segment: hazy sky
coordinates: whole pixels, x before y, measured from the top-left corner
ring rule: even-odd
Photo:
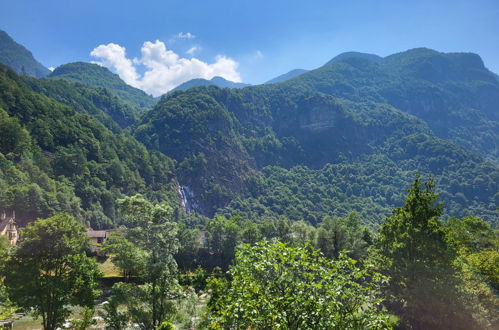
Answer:
[[[124,76],[128,82],[151,92],[167,88],[193,76],[208,77],[219,75],[253,84],[260,83],[295,68],[313,69],[320,66],[339,53],[352,50],[377,54],[383,56],[417,47],[426,47],[446,52],[478,52],[489,69],[499,74],[499,0],[450,1],[358,0],[294,1],[290,0],[240,1],[191,0],[167,1],[88,0],[82,1],[60,0],[31,1],[19,0],[0,0],[0,27],[33,52],[34,56],[48,68],[75,61],[98,61]]]

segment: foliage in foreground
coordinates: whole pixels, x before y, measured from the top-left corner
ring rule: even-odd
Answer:
[[[381,227],[372,250],[372,257],[375,261],[378,270],[391,278],[385,293],[389,310],[401,317],[402,328],[413,329],[472,329],[490,326],[493,319],[490,314],[495,309],[489,301],[496,299],[493,295],[457,255],[456,249],[465,247],[467,242],[473,239],[464,236],[460,229],[467,221],[452,220],[447,230],[439,219],[443,213],[443,204],[437,203],[438,195],[434,191],[434,182],[430,179],[423,188],[418,174],[408,193],[404,206],[394,209],[394,216],[388,218]],[[482,292],[470,289],[470,285],[482,288]],[[482,309],[477,315],[477,306]]]
[[[175,223],[171,221],[172,210],[168,204],[152,204],[139,194],[118,201],[119,207],[129,226],[121,237],[113,236],[114,247],[120,246],[131,251],[139,251],[142,255],[143,260],[140,264],[132,260],[124,260],[125,254],[119,259],[112,260],[124,270],[124,266],[132,265],[136,275],[140,275],[139,280],[145,284],[118,283],[113,286],[113,294],[107,307],[104,316],[107,322],[115,325],[112,329],[118,329],[130,322],[138,324],[141,329],[153,329],[174,315],[175,307],[175,300],[178,296],[179,288],[177,281],[177,265],[173,257],[178,248],[177,229]],[[128,257],[135,258],[135,252]],[[143,269],[137,269],[141,264]]]
[[[31,309],[35,316],[41,316],[44,329],[51,330],[61,326],[70,313],[69,306],[76,305],[92,307],[97,296],[97,281],[100,275],[97,264],[94,260],[86,256],[85,250],[89,245],[89,240],[80,224],[70,216],[66,214],[62,214],[46,219],[39,219],[25,228],[21,233],[23,239],[13,254],[7,261],[3,270],[5,281],[11,300],[17,305],[27,310]]]
[[[388,315],[381,305],[382,300],[379,296],[380,284],[387,279],[343,254],[336,260],[327,259],[310,246],[300,247],[291,247],[283,243],[262,241],[254,246],[245,245],[236,253],[235,264],[229,271],[232,281],[226,282],[215,279],[210,282],[214,293],[210,304],[212,311],[211,328],[258,329],[342,329],[391,328]]]

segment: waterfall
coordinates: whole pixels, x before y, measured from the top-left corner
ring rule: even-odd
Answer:
[[[194,194],[191,189],[187,186],[179,186],[178,191],[179,195],[181,198],[181,205],[185,210],[187,213],[191,213],[193,211],[197,208],[197,204],[194,202],[192,202],[193,198],[194,198]]]

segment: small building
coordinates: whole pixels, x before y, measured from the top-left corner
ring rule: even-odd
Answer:
[[[13,217],[7,217],[5,212],[4,211],[0,217],[0,235],[5,236],[6,236],[9,241],[11,245],[16,245],[19,237],[18,233],[17,226],[15,219],[15,211],[13,211],[12,216]]]
[[[89,236],[93,244],[99,245],[103,244],[113,230],[90,230],[86,232],[86,235]]]

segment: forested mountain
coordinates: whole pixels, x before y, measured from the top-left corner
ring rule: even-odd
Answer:
[[[135,123],[139,115],[140,110],[119,98],[107,89],[103,87],[89,87],[80,83],[73,83],[69,81],[60,79],[41,79],[25,78],[24,81],[35,91],[45,95],[61,103],[68,105],[77,111],[91,115],[102,123],[108,128],[116,132],[119,131],[118,127],[125,128]]]
[[[84,101],[77,110],[36,92],[19,76],[5,66],[1,66],[0,75],[0,203],[2,210],[15,210],[20,226],[39,217],[47,217],[60,212],[67,212],[94,228],[114,226],[119,220],[115,204],[116,198],[140,192],[146,194],[153,200],[177,200],[171,184],[174,168],[171,158],[157,152],[150,152],[141,144],[114,124],[114,133],[98,121],[91,112],[96,103],[92,90],[79,93],[73,86],[42,81],[37,82],[28,80],[36,89],[44,88],[56,98],[70,98],[73,92],[78,98],[64,103]],[[103,120],[104,112],[97,112],[96,117]]]
[[[50,74],[49,78],[54,79],[62,79],[92,87],[104,87],[126,102],[141,109],[146,109],[152,107],[157,102],[153,97],[138,89],[128,85],[116,74],[103,67],[96,64],[81,62],[76,62],[59,66]]]
[[[196,79],[192,79],[188,81],[181,84],[170,91],[171,92],[188,89],[193,87],[208,86],[212,86],[210,85],[217,86],[223,88],[241,88],[245,87],[250,86],[249,84],[233,82],[217,76],[209,80],[200,78]]]
[[[270,81],[265,82],[265,84],[269,84],[283,82],[290,79],[302,74],[308,71],[309,70],[301,69],[295,69],[286,73],[269,80]]]
[[[410,51],[383,59],[383,66],[371,60],[372,55],[334,60],[323,67],[280,84],[256,86],[238,90],[200,87],[164,96],[157,106],[143,117],[134,135],[149,147],[171,156],[179,162],[178,174],[181,184],[187,186],[185,196],[198,211],[210,215],[218,210],[226,215],[239,214],[251,218],[283,216],[318,223],[326,214],[343,216],[350,210],[358,210],[369,224],[379,222],[402,198],[399,192],[408,185],[415,171],[434,174],[437,178],[449,215],[462,216],[470,213],[479,214],[491,222],[497,222],[499,168],[495,159],[493,144],[498,138],[493,99],[497,84],[476,55],[462,54],[442,54],[425,49]],[[400,100],[407,98],[414,103],[406,108],[395,102],[389,104],[384,95],[399,95]],[[459,142],[458,136],[466,136],[476,148],[465,148],[442,138],[449,137]],[[442,67],[424,64],[427,58],[432,63],[434,55],[446,64]],[[431,87],[420,91],[411,84]],[[389,86],[391,93],[378,91],[384,86]],[[455,98],[466,98],[463,108]],[[460,95],[468,85],[468,97]],[[483,89],[492,91],[482,98]],[[485,159],[484,152],[489,152],[491,160]],[[410,71],[418,77],[410,81]],[[438,77],[455,80],[441,82]]]
[[[141,91],[127,85],[115,74],[95,64],[73,63],[58,67],[48,79],[21,78],[3,67],[2,111],[3,125],[16,133],[2,144],[6,168],[18,171],[24,180],[13,180],[4,171],[3,178],[2,202],[5,208],[16,208],[26,201],[26,184],[36,184],[44,210],[26,208],[26,219],[68,209],[67,202],[47,199],[57,196],[57,189],[65,189],[72,202],[72,213],[96,227],[113,225],[120,218],[114,212],[113,200],[123,195],[138,192],[148,193],[154,200],[177,199],[175,191],[181,196],[180,206],[210,216],[218,212],[227,216],[238,215],[251,219],[284,217],[319,224],[325,216],[345,216],[352,210],[359,211],[365,223],[375,226],[404,198],[403,189],[408,186],[416,171],[435,175],[449,216],[479,215],[496,224],[498,216],[495,208],[499,201],[498,126],[499,83],[475,54],[446,54],[426,49],[416,49],[386,57],[352,52],[338,55],[321,68],[306,72],[294,72],[286,81],[238,89],[209,86],[169,92],[151,111],[144,111],[156,101]],[[26,161],[53,185],[49,188],[26,170]]]
[[[33,57],[32,53],[23,46],[17,43],[4,31],[0,30],[0,62],[10,67],[18,73],[39,78],[44,77],[50,74],[50,71],[41,64]]]
[[[479,153],[497,162],[499,155],[499,83],[491,72],[486,69],[479,55],[468,53],[440,53],[431,49],[419,48],[381,58],[374,55],[357,53],[346,53],[337,57],[319,69],[311,71],[296,78],[284,83],[287,87],[316,91],[354,102],[363,102],[367,100],[379,103],[389,104],[402,111],[412,114],[425,121],[433,132],[439,137],[450,140],[468,149]]]
[[[353,52],[341,54],[314,71],[295,70],[261,85],[246,87],[220,78],[191,80],[157,100],[123,82],[118,76],[95,64],[73,63],[59,66],[48,78],[29,77],[0,63],[0,213],[14,214],[21,236],[10,219],[2,216],[0,225],[9,232],[0,236],[0,320],[20,310],[42,317],[43,329],[55,329],[69,323],[75,329],[90,327],[158,329],[250,328],[255,329],[496,329],[498,300],[499,144],[499,82],[496,75],[488,71],[477,54],[441,53],[427,49],[415,49],[385,57]],[[88,229],[109,229],[104,240],[90,243]]]

